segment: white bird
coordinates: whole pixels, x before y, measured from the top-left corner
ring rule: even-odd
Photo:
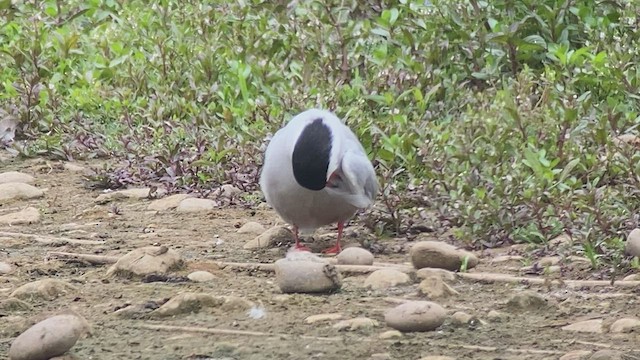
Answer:
[[[345,222],[349,219],[360,209],[368,208],[374,203],[378,190],[378,184],[374,168],[357,137],[337,116],[330,112],[317,109],[309,109],[292,118],[288,124],[276,132],[267,147],[260,179],[260,185],[267,201],[286,222],[292,225],[295,237],[295,249],[308,251],[308,248],[300,244],[299,232],[310,233],[319,227],[337,222],[338,230],[336,246],[322,251],[326,253],[339,253],[341,249],[340,243]]]

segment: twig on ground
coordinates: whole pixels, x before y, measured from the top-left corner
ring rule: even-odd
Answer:
[[[603,287],[607,286],[630,287],[636,287],[640,286],[640,281],[617,281],[612,284],[610,280],[568,280],[539,278],[514,276],[505,274],[495,273],[457,273],[458,277],[469,280],[475,280],[483,282],[514,283],[526,283],[534,285],[545,285],[566,286],[571,288],[586,287]]]
[[[61,237],[57,237],[42,235],[22,233],[6,232],[0,232],[0,236],[10,237],[15,238],[28,238],[35,241],[40,243],[51,244],[67,243],[71,244],[90,245],[100,245],[105,243],[104,241],[96,240],[88,240],[76,239]]]
[[[101,255],[87,254],[74,253],[62,252],[50,252],[47,254],[47,258],[52,259],[69,260],[73,260],[84,261],[95,265],[99,265],[112,264],[118,261],[119,257]]]
[[[365,265],[335,265],[338,270],[343,273],[353,273],[366,274],[377,270],[393,268],[405,272],[409,272],[413,271],[413,268],[406,266],[399,265],[395,267],[372,265],[371,266]],[[227,262],[216,262],[214,263],[220,267],[229,267],[239,269],[246,269],[266,271],[275,271],[275,265],[270,263],[269,264],[261,263],[249,263]]]

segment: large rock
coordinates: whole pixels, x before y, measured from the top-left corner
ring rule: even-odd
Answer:
[[[85,319],[75,315],[57,315],[44,320],[32,326],[16,338],[10,347],[8,355],[11,360],[47,360],[56,356],[62,355],[74,346],[80,336],[90,331],[89,326]]]
[[[108,277],[113,275],[130,278],[131,277],[141,277],[152,274],[165,274],[172,270],[179,268],[183,263],[180,255],[175,251],[164,246],[150,246],[136,249],[123,256],[113,265],[107,271]]]
[[[627,238],[625,246],[625,252],[629,255],[636,257],[640,257],[640,229],[636,228],[630,232]]]
[[[75,287],[66,282],[55,279],[42,279],[22,285],[13,291],[10,296],[13,297],[24,300],[38,299],[39,300],[45,300],[49,301],[65,295],[69,293],[74,293],[78,291]]]
[[[34,182],[34,177],[28,174],[23,173],[15,171],[6,172],[0,173],[0,184],[9,183],[23,183],[30,184]]]
[[[33,207],[28,207],[20,211],[7,214],[0,216],[0,224],[7,225],[17,225],[38,223],[41,219],[41,215],[38,209]]]
[[[7,183],[0,184],[0,204],[4,202],[8,202],[10,200],[25,200],[42,197],[44,195],[44,191],[37,188],[31,185],[25,183],[15,182]]]
[[[421,241],[413,245],[410,251],[410,256],[413,266],[417,269],[426,268],[440,268],[454,271],[459,270],[466,259],[466,266],[468,270],[474,267],[478,264],[478,259],[473,253],[459,249],[451,245],[442,242],[434,241]]]
[[[334,265],[321,261],[315,261],[304,259],[300,260],[293,258],[286,258],[275,261],[275,271],[276,281],[280,289],[284,293],[329,293],[338,290],[341,286],[341,281],[339,273]]]

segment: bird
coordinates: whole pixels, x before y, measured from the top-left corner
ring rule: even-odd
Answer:
[[[357,137],[347,125],[331,111],[314,108],[303,111],[295,116],[274,134],[265,151],[259,182],[260,187],[267,202],[283,220],[292,226],[296,250],[310,251],[308,247],[301,244],[299,233],[312,233],[321,226],[337,223],[337,240],[335,246],[324,250],[324,254],[336,254],[341,252],[341,241],[344,225],[357,211],[371,207],[374,203],[379,187],[374,167]]]

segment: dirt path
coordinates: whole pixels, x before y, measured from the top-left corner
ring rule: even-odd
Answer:
[[[380,339],[380,334],[391,329],[384,325],[384,312],[394,305],[392,299],[427,299],[418,292],[418,283],[375,291],[363,288],[366,275],[347,277],[341,291],[332,295],[282,295],[271,273],[245,270],[219,269],[212,264],[216,261],[271,262],[284,256],[286,247],[251,252],[241,247],[255,235],[237,233],[237,227],[253,220],[268,228],[279,220],[269,209],[222,208],[198,214],[181,214],[174,211],[155,213],[147,210],[149,200],[126,199],[100,205],[93,201],[101,193],[84,189],[81,173],[63,169],[62,164],[33,160],[0,162],[0,172],[15,170],[34,175],[36,188],[48,189],[43,198],[0,203],[0,216],[32,206],[40,210],[43,219],[37,224],[8,226],[0,224],[0,231],[105,241],[99,244],[44,244],[25,237],[0,236],[0,261],[10,265],[13,271],[0,276],[0,300],[6,300],[14,289],[28,282],[48,278],[64,280],[77,289],[52,300],[32,300],[30,309],[0,309],[0,354],[6,354],[13,338],[37,318],[69,308],[84,316],[92,326],[94,335],[79,340],[70,352],[78,359],[416,359],[437,355],[460,359],[558,359],[569,351],[583,350],[585,360],[595,351],[611,349],[625,352],[628,358],[640,357],[638,333],[611,333],[608,326],[620,318],[640,316],[636,289],[613,287],[581,288],[533,286],[522,284],[485,284],[460,279],[449,283],[459,295],[435,300],[451,314],[461,311],[480,319],[469,325],[456,325],[449,320],[435,332],[404,334],[401,338]],[[146,282],[106,277],[107,266],[48,259],[46,254],[55,251],[121,256],[133,249],[159,243],[178,251],[187,262],[187,266],[175,274],[175,282]],[[151,308],[184,291],[237,296],[261,305],[267,313],[263,318],[253,319],[243,311],[206,311],[161,319],[129,318],[113,314],[128,304],[149,304]],[[332,327],[338,320],[308,324],[304,321],[309,315],[340,312],[344,319],[367,317],[377,321],[378,325],[355,331],[341,331]],[[497,272],[517,275],[524,260],[490,261],[510,250],[503,249],[491,254],[481,254],[479,267],[470,272]],[[510,310],[506,305],[507,299],[527,289],[542,295],[550,304],[542,310]],[[211,334],[174,329],[156,330],[149,325],[213,328],[267,333],[273,336],[238,334]],[[587,319],[602,319],[602,333],[563,330],[563,326]],[[561,279],[584,278],[584,263],[578,261],[562,267]],[[178,280],[195,270],[208,270],[216,276],[214,281],[200,283]],[[376,262],[407,262],[404,255],[377,256]]]

